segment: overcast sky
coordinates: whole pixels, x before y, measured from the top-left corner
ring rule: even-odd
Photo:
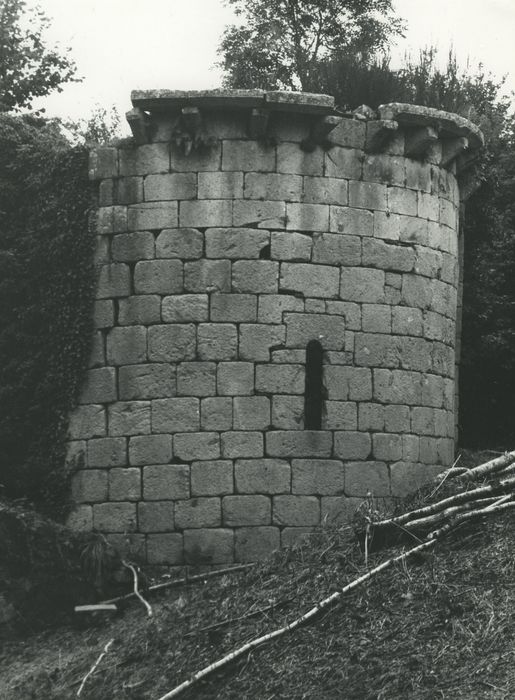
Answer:
[[[123,115],[130,107],[130,90],[136,88],[199,89],[220,87],[220,71],[215,67],[217,46],[223,29],[234,16],[222,0],[50,0],[27,0],[27,5],[39,5],[52,20],[50,40],[71,48],[83,82],[65,87],[63,93],[41,100],[36,106],[46,108],[48,114],[75,119],[88,116],[96,104],[108,107],[114,104]],[[399,56],[407,50],[416,54],[420,47],[436,43],[444,54],[452,43],[462,63],[469,58],[474,66],[480,61],[498,77],[511,72],[508,82],[509,88],[515,91],[515,0],[393,0],[398,14],[406,20],[408,27],[406,39],[399,42],[396,51]]]

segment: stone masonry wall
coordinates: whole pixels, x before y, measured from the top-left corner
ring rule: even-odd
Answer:
[[[260,558],[281,545],[288,545],[325,519],[345,521],[366,494],[387,499],[407,493],[452,463],[454,450],[455,328],[458,283],[457,246],[459,190],[455,160],[466,138],[446,123],[390,104],[378,115],[338,115],[327,98],[255,92],[219,94],[143,93],[132,98],[137,108],[128,114],[135,137],[130,144],[97,149],[91,156],[91,177],[99,182],[96,330],[88,380],[70,426],[69,461],[74,467],[72,526],[103,531],[119,546],[127,536],[150,564],[243,562]],[[313,338],[323,344],[325,398],[321,431],[304,428],[305,349]]]

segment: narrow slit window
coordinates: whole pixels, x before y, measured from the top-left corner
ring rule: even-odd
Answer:
[[[305,429],[310,430],[320,430],[322,421],[322,412],[324,395],[322,370],[323,350],[322,346],[318,340],[312,340],[307,344],[306,353],[305,401],[304,405]]]

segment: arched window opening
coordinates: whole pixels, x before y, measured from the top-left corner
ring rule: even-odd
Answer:
[[[305,398],[304,408],[305,424],[305,429],[310,430],[320,430],[322,422],[322,412],[324,395],[323,382],[323,349],[321,343],[316,340],[312,340],[307,343],[306,354]]]

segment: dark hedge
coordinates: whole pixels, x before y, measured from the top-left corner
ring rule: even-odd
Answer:
[[[68,498],[68,479],[64,469],[64,451],[68,417],[76,401],[87,366],[92,335],[92,317],[94,274],[94,236],[88,223],[93,202],[93,191],[87,176],[87,150],[83,147],[71,147],[61,133],[58,124],[33,118],[0,115],[0,482],[3,494],[11,498],[27,498],[40,508],[55,515],[63,510]]]

